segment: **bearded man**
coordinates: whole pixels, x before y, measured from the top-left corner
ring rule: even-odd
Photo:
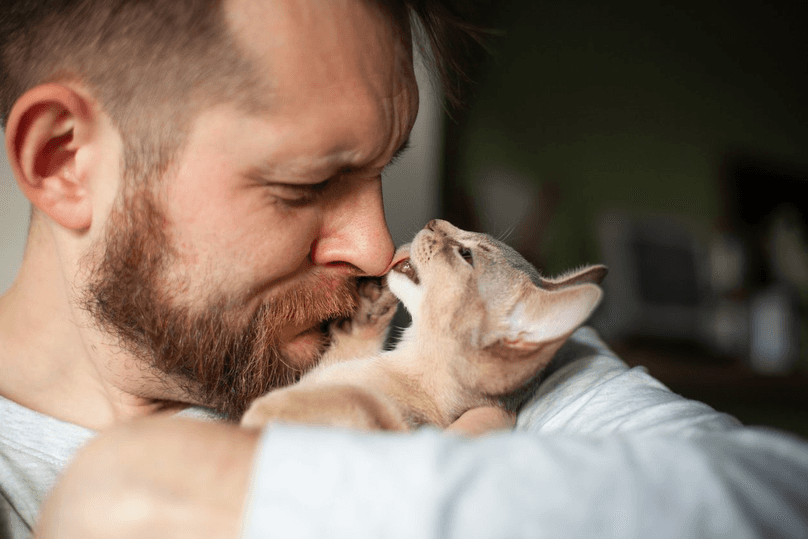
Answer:
[[[3,420],[29,433],[41,431],[42,421],[77,427],[63,436],[81,440],[94,431],[160,412],[202,406],[224,418],[237,419],[251,400],[273,388],[288,384],[313,365],[328,343],[324,329],[331,319],[351,315],[356,305],[356,278],[384,274],[395,251],[383,217],[381,172],[405,147],[417,113],[418,91],[413,72],[410,14],[418,15],[439,53],[445,47],[437,36],[458,33],[455,15],[437,2],[418,2],[201,0],[185,2],[40,1],[12,2],[2,9],[2,111],[9,159],[20,188],[34,206],[28,242],[19,276],[0,302],[3,375],[0,392],[10,407]],[[15,477],[35,486],[31,500],[11,498],[10,527],[30,531],[36,509],[59,468],[42,464],[36,481]],[[11,452],[27,444],[47,447],[47,440],[10,440]],[[456,61],[453,57],[438,54],[437,66]]]
[[[328,319],[352,313],[356,276],[384,273],[394,250],[384,221],[380,173],[406,141],[417,112],[417,96],[405,6],[299,5],[294,3],[228,2],[128,4],[75,2],[65,12],[40,13],[17,15],[27,22],[9,43],[8,89],[17,101],[5,111],[9,155],[20,186],[34,206],[28,252],[19,278],[3,303],[37,338],[15,330],[6,354],[63,376],[36,381],[37,373],[15,368],[3,391],[9,398],[55,417],[93,428],[179,403],[205,405],[237,418],[247,402],[274,387],[289,383],[319,355],[325,343],[319,326]],[[28,387],[34,383],[50,402],[32,401]],[[36,352],[17,350],[34,340],[39,342]],[[37,312],[46,301],[50,307],[47,321]],[[340,20],[339,27],[322,28],[322,21]]]
[[[327,343],[323,325],[354,311],[357,279],[386,273],[395,251],[384,221],[380,177],[386,165],[405,148],[417,112],[418,90],[413,73],[411,16],[420,20],[441,68],[457,62],[444,52],[465,25],[450,7],[434,0],[20,0],[3,3],[0,33],[0,104],[9,159],[19,187],[34,206],[28,243],[19,276],[0,302],[0,488],[1,536],[28,537],[38,520],[39,537],[260,537],[270,534],[306,536],[476,536],[559,535],[608,536],[596,523],[639,522],[634,530],[658,532],[661,519],[641,521],[641,514],[664,514],[709,533],[716,525],[703,514],[730,514],[729,536],[742,536],[751,510],[730,489],[715,495],[711,487],[727,479],[719,470],[699,475],[700,489],[676,482],[692,464],[686,453],[708,470],[718,456],[738,449],[735,420],[674,395],[643,373],[631,372],[586,329],[572,339],[539,401],[525,410],[523,432],[472,442],[427,430],[405,438],[285,427],[249,432],[222,421],[206,422],[175,417],[207,415],[236,419],[253,397],[290,382],[315,363]],[[543,438],[535,432],[648,432],[663,429],[728,435],[693,444],[688,439],[604,443],[598,438]],[[512,417],[484,408],[461,417],[454,428],[471,433],[512,426]],[[787,459],[778,438],[762,461],[791,467],[799,485],[801,446],[789,446],[796,458]],[[785,504],[777,525],[792,532],[800,516]],[[765,474],[760,481],[779,494],[793,491]],[[662,471],[643,468],[647,453],[664,462]],[[571,530],[569,512],[592,514]]]

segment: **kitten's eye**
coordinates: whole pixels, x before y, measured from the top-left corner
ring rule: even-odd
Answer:
[[[471,250],[465,247],[460,247],[458,251],[460,255],[469,265],[473,267],[474,263],[472,254]]]

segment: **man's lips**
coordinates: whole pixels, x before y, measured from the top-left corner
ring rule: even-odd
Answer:
[[[289,326],[282,329],[279,334],[279,342],[289,342],[312,332],[316,329],[319,329],[319,324],[300,324],[302,325]]]
[[[332,319],[322,321],[313,321],[287,326],[281,329],[277,336],[279,343],[288,343],[303,337],[314,335],[323,336],[328,334],[328,326]]]

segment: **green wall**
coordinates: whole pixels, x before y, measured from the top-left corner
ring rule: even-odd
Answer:
[[[553,181],[561,187],[562,201],[542,249],[550,272],[598,259],[592,222],[601,210],[614,206],[684,215],[707,229],[715,224],[722,210],[718,181],[726,152],[741,150],[808,168],[808,50],[804,36],[807,10],[804,4],[784,7],[710,1],[659,7],[645,2],[510,2],[502,8],[497,24],[503,34],[494,40],[461,140],[458,170],[466,185],[491,165],[504,165],[538,182]]]

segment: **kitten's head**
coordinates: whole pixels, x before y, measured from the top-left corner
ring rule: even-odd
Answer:
[[[605,266],[589,266],[554,279],[545,279],[515,250],[487,235],[463,231],[444,221],[434,220],[418,233],[409,247],[409,258],[398,263],[388,275],[389,288],[405,305],[414,320],[407,337],[437,348],[443,353],[469,360],[454,362],[456,372],[450,373],[462,384],[490,396],[502,395],[519,388],[545,366],[570,334],[587,319],[601,299],[602,292],[598,285],[607,272]]]

